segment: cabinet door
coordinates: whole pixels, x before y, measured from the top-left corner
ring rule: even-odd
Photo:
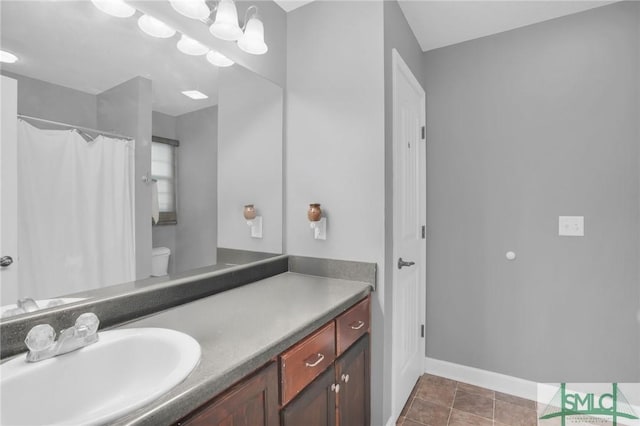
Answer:
[[[278,426],[279,422],[278,411],[278,381],[276,364],[272,363],[253,376],[235,385],[229,390],[206,405],[189,418],[178,424],[193,426]]]
[[[331,366],[313,382],[308,386],[287,406],[282,411],[282,426],[335,426],[336,422],[336,395],[332,387],[335,382],[335,368]]]
[[[337,409],[338,415],[338,426],[369,426],[370,422],[370,363],[369,334],[366,334],[341,357],[336,362],[336,372],[337,382],[340,386],[338,394],[338,405]]]

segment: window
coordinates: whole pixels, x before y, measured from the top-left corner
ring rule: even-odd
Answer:
[[[159,218],[158,225],[177,224],[177,184],[176,180],[177,172],[177,148],[179,145],[179,141],[155,136],[152,136],[152,157],[151,174],[153,179],[157,181],[158,198],[159,208]]]

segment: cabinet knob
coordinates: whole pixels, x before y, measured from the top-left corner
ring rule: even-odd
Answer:
[[[336,393],[338,393],[340,389],[340,385],[338,384],[332,384],[331,386],[331,390],[335,392]]]
[[[349,379],[349,374],[342,374],[341,379],[346,383],[348,383]]]

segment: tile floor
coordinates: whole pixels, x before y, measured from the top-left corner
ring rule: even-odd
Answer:
[[[436,376],[425,374],[419,380],[413,390],[396,424],[400,426],[518,426],[533,426],[537,425],[536,402],[468,384]]]

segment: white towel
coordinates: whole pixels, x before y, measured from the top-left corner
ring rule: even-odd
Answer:
[[[152,219],[154,224],[157,224],[159,220],[159,208],[158,193],[157,182],[152,181],[151,186],[151,205]]]

